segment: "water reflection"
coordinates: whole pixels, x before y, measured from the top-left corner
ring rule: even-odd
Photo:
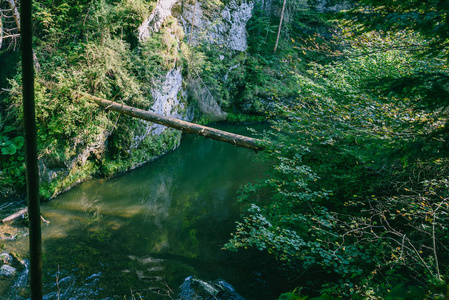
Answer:
[[[45,291],[50,299],[55,299],[55,273],[67,279],[67,295],[80,290],[91,282],[95,287],[90,290],[95,299],[111,297],[123,299],[132,290],[147,299],[164,299],[180,286],[188,276],[214,280],[221,278],[231,283],[238,290],[244,286],[239,280],[239,270],[229,271],[220,259],[221,248],[234,228],[234,221],[238,218],[239,210],[235,205],[237,188],[263,175],[264,166],[253,161],[254,151],[193,136],[186,136],[178,149],[154,162],[113,180],[95,180],[82,184],[43,206],[42,213],[52,224],[43,227]],[[14,243],[6,246],[13,248]]]

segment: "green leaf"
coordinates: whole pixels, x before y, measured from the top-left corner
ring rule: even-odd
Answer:
[[[24,137],[20,136],[13,138],[12,141],[16,147],[17,149],[21,149],[23,146],[25,141]]]
[[[11,144],[11,140],[8,137],[4,136],[0,136],[0,147],[4,147],[7,146]]]
[[[5,126],[3,130],[3,133],[7,133],[13,131],[14,129],[14,127],[10,126]]]
[[[13,155],[15,154],[17,149],[16,149],[15,145],[11,143],[7,146],[2,148],[2,154],[5,155]]]

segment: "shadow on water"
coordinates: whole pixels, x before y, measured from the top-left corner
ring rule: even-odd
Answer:
[[[273,280],[281,274],[271,274],[271,278],[267,277],[265,265],[261,264],[260,256],[248,253],[241,255],[220,250],[234,228],[240,212],[236,202],[236,192],[240,186],[262,177],[265,167],[262,163],[253,161],[255,155],[253,151],[194,136],[186,136],[178,149],[145,166],[112,180],[94,180],[81,185],[42,206],[42,213],[52,224],[43,227],[43,238],[44,294],[50,299],[64,299],[121,299],[141,296],[145,299],[175,299],[184,280],[191,276],[207,281],[223,280],[229,283],[246,299],[273,299],[278,295]],[[5,244],[6,250],[19,251],[19,240]]]

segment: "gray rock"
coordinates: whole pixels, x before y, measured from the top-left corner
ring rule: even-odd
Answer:
[[[202,3],[198,1],[196,8],[192,5],[184,4],[185,9],[180,17],[180,22],[183,26],[184,30],[188,35],[192,35],[192,41],[195,45],[201,38],[206,38],[209,42],[225,46],[226,48],[238,51],[246,51],[248,46],[247,39],[246,24],[251,17],[254,6],[254,1],[241,1],[231,0],[222,10],[218,15],[205,11],[202,7]],[[192,33],[191,23],[194,9],[195,11],[194,28],[194,32]]]
[[[185,102],[187,98],[187,91],[183,90],[182,83],[183,79],[182,74],[182,69],[178,67],[171,70],[164,76],[155,80],[155,85],[151,90],[152,96],[155,102],[149,110],[160,115],[167,116],[188,121],[193,120],[193,115],[188,108]],[[165,126],[145,121],[141,121],[142,129],[138,132],[134,132],[133,141],[130,149],[135,149],[149,136],[158,136],[168,128]]]
[[[189,87],[188,91],[193,97],[197,99],[197,104],[200,112],[207,116],[210,120],[215,121],[222,121],[227,119],[227,113],[223,111],[220,107],[218,103],[208,89],[202,82],[199,78],[197,79],[193,79],[189,81]]]
[[[180,287],[181,291],[176,299],[181,300],[244,300],[234,289],[230,284],[222,280],[218,281],[207,282],[191,277],[186,278],[184,282]]]
[[[247,41],[246,25],[252,14],[252,10],[254,6],[253,2],[244,2],[238,3],[235,1],[231,1],[223,10],[221,13],[222,19],[222,23],[217,24],[216,31],[216,36],[212,37],[220,42],[220,38],[223,44],[225,44],[228,48],[239,51],[246,51],[248,46]]]
[[[166,0],[162,1],[157,1],[156,7],[153,11],[149,18],[148,18],[139,26],[138,31],[139,40],[141,41],[151,37],[152,33],[159,31],[163,23],[171,14],[171,10],[173,6],[177,0]]]
[[[8,278],[13,276],[16,275],[17,271],[15,268],[8,265],[2,265],[4,266],[0,267],[0,278]]]

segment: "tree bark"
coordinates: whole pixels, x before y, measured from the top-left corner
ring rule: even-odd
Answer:
[[[235,146],[248,148],[256,151],[260,151],[265,149],[260,140],[236,134],[231,133],[216,129],[188,122],[174,118],[160,115],[153,112],[147,111],[117,103],[85,93],[81,92],[79,94],[90,99],[97,104],[107,109],[119,112],[134,117],[184,131],[188,133],[195,134],[216,140],[229,143]]]
[[[31,300],[40,300],[43,298],[42,291],[42,241],[40,211],[39,182],[39,176],[37,146],[37,130],[35,112],[34,81],[34,70],[32,40],[32,21],[31,17],[32,11],[32,0],[21,0],[20,14],[20,26],[22,39],[22,84],[23,106],[23,113],[25,140],[26,181],[27,185],[28,212],[29,218],[29,241],[30,263],[30,278]]]
[[[3,16],[1,11],[0,14],[0,50],[2,46],[3,36],[3,29],[2,18]]]
[[[282,9],[280,23],[279,25],[277,37],[274,49],[274,53],[276,52],[277,48],[280,35],[283,19],[284,13],[286,2],[286,0],[284,0],[283,4],[283,8]]]

